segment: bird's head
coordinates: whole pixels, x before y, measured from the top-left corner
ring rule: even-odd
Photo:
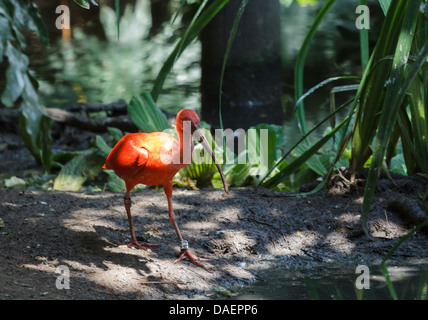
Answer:
[[[224,186],[224,190],[228,193],[228,188],[220,165],[210,145],[207,141],[202,130],[197,130],[200,129],[200,119],[196,112],[192,110],[188,109],[182,109],[177,115],[176,125],[177,131],[181,137],[182,140],[183,130],[186,130],[186,127],[189,128],[189,121],[190,123],[191,136],[194,136],[202,145],[208,152],[211,156],[219,172]]]
[[[191,133],[192,134],[198,129],[200,128],[200,119],[196,112],[192,110],[188,109],[181,109],[177,115],[177,120],[176,125],[178,130],[184,130],[182,129],[187,127],[183,124],[187,121],[188,121],[190,125]]]

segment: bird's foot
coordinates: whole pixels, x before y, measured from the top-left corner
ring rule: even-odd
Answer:
[[[142,242],[135,240],[131,240],[130,242],[124,245],[120,245],[119,247],[124,248],[131,248],[141,249],[147,251],[151,251],[148,247],[154,247],[159,245],[157,244],[153,244]]]
[[[204,261],[208,262],[212,260],[208,259],[200,258],[191,253],[189,249],[182,249],[180,253],[177,254],[178,258],[175,262],[175,263],[179,262],[184,259],[188,259],[191,263],[195,264],[196,266],[204,268],[204,266],[196,261]]]

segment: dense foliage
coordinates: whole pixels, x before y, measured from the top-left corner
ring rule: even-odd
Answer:
[[[370,167],[362,219],[366,218],[376,182],[382,168],[392,165],[392,161],[398,153],[401,157],[403,173],[419,173],[428,174],[428,125],[426,120],[428,116],[427,88],[428,12],[426,0],[397,1],[378,0],[384,14],[381,33],[374,49],[370,52],[366,28],[360,30],[361,56],[361,74],[350,76],[339,76],[327,79],[307,92],[303,93],[305,59],[319,26],[336,0],[330,0],[325,2],[308,32],[297,57],[295,71],[295,104],[296,118],[303,137],[291,148],[285,150],[283,129],[278,126],[263,124],[253,127],[257,133],[253,138],[246,135],[247,152],[237,155],[212,139],[216,152],[223,153],[224,160],[234,158],[235,162],[223,164],[228,183],[232,186],[256,185],[288,191],[297,191],[301,184],[322,177],[322,182],[312,193],[323,187],[336,167],[348,166],[354,175],[363,167]],[[90,150],[53,154],[51,150],[50,121],[40,105],[37,94],[37,84],[28,68],[25,39],[22,35],[22,29],[34,29],[43,43],[48,44],[46,33],[36,7],[30,0],[15,1],[5,0],[0,5],[0,23],[4,31],[0,36],[0,82],[1,104],[6,107],[19,106],[21,134],[28,148],[37,160],[49,171],[53,168],[61,168],[54,184],[55,189],[77,190],[82,187],[86,180],[101,173],[102,162],[111,147],[124,133],[115,128],[108,129],[111,135],[107,142],[99,135]],[[156,104],[166,80],[177,60],[203,29],[229,1],[227,0],[199,1],[197,10],[154,80],[152,90],[136,95],[129,101],[128,112],[132,120],[141,131],[165,130],[168,126],[167,120]],[[336,108],[313,128],[307,128],[303,101],[316,90],[330,83],[345,79],[353,82],[356,93],[353,99]],[[180,172],[180,176],[195,180],[197,185],[218,185],[218,178],[213,167],[202,163],[194,163]],[[239,161],[245,157],[248,161],[250,147],[259,155],[261,151],[258,145],[261,129],[267,129],[269,137],[268,162]],[[349,108],[348,115],[338,124],[329,128],[322,137],[314,140],[311,136],[319,126],[344,109]],[[248,0],[243,0],[231,32],[223,64],[224,71],[230,47]],[[107,172],[110,190],[122,190],[123,186],[115,173]],[[90,1],[74,1],[85,8],[90,8]],[[182,0],[173,22],[188,1]],[[117,7],[117,24],[119,37],[119,12]],[[290,5],[291,1],[281,1],[285,5]],[[360,0],[358,4],[367,4],[367,1]],[[299,1],[304,4],[313,2]]]

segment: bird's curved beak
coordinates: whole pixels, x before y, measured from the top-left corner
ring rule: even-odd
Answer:
[[[222,170],[217,158],[210,145],[204,135],[202,130],[200,130],[199,126],[195,126],[197,130],[194,133],[194,137],[201,143],[205,150],[209,153],[213,160],[220,174],[223,183],[224,189],[227,194],[229,193],[228,187]]]

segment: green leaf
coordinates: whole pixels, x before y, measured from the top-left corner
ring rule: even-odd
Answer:
[[[365,28],[361,28],[359,31],[360,35],[360,50],[361,60],[362,70],[364,71],[366,68],[368,64],[369,58],[369,36],[368,32],[369,30]],[[363,5],[367,6],[367,0],[359,0],[359,5]]]
[[[74,0],[74,2],[83,8],[88,9],[90,9],[90,5],[88,1],[84,0]],[[98,5],[95,1],[91,0],[92,4],[98,6]]]
[[[239,23],[242,16],[245,10],[248,0],[242,0],[241,4],[236,15],[229,37],[224,56],[222,66],[220,77],[219,90],[219,123],[220,129],[223,129],[222,114],[222,95],[223,81],[226,65],[231,48],[238,29]]]
[[[65,165],[63,167],[58,175],[55,180],[53,188],[54,190],[69,191],[77,191],[81,188],[88,178],[93,178],[101,172],[102,168],[105,158],[99,155],[92,150],[88,150],[88,151],[73,158]]]
[[[114,171],[113,171],[110,170],[105,172],[109,175],[108,181],[108,185],[109,189],[113,192],[125,192],[126,190],[126,186],[124,180],[117,175]]]
[[[206,151],[202,145],[203,144],[198,143],[194,149],[194,155],[192,163],[187,166],[179,171],[180,175],[188,178],[192,180],[196,180],[199,187],[205,187],[211,184],[213,175],[217,172],[217,168],[210,155]],[[216,155],[216,157],[221,159],[221,155],[219,153],[214,140],[211,134],[207,128],[204,133],[205,138],[209,145],[211,145],[212,149]]]
[[[389,9],[390,13],[385,18],[381,33],[363,76],[355,101],[359,103],[355,116],[352,141],[352,157],[350,163],[350,168],[353,173],[360,170],[371,154],[371,145],[376,134],[385,97],[385,89],[391,81],[391,70],[392,62],[387,58],[391,55],[395,54],[398,38],[401,32],[401,27],[403,18],[403,14],[406,10],[408,2],[402,1],[393,1]]]
[[[347,117],[339,124],[327,134],[301,155],[301,156],[294,160],[287,166],[282,170],[272,177],[260,185],[267,187],[272,187],[278,184],[289,174],[301,166],[310,158],[330,139],[335,135],[342,126],[346,124],[349,117]]]
[[[187,0],[181,0],[180,6],[179,7],[172,20],[171,25],[173,25],[180,12],[181,12],[184,6],[187,2]]]
[[[52,164],[52,153],[51,149],[52,143],[52,139],[50,133],[51,120],[45,113],[41,107],[36,93],[28,77],[25,77],[25,89],[22,95],[23,99],[19,109],[19,123],[21,135],[26,146],[38,162],[42,164],[47,172],[49,172]]]
[[[27,12],[27,17],[26,21],[28,21],[26,25],[29,30],[32,30],[36,32],[40,40],[45,46],[49,46],[49,39],[46,28],[39,13],[37,5],[32,1],[27,1],[28,5],[26,14]]]
[[[303,82],[304,70],[304,66],[307,53],[311,42],[317,30],[325,15],[331,7],[335,2],[335,0],[328,0],[322,8],[315,19],[311,27],[306,36],[297,56],[295,67],[295,75],[294,79],[295,91],[295,101],[298,101],[303,94],[304,88]],[[297,118],[302,134],[305,135],[307,131],[305,116],[304,112],[303,103],[300,103],[297,107]]]
[[[95,141],[96,146],[99,148],[102,153],[106,156],[111,152],[112,148],[112,147],[109,146],[101,136],[97,135]]]
[[[282,126],[267,124],[259,124],[247,131],[247,147],[249,159],[249,163],[256,167],[251,172],[253,176],[259,177],[265,175],[272,167],[280,154],[278,152],[279,148],[283,143],[283,130]],[[267,144],[263,142],[267,140]],[[253,160],[257,160],[255,164]]]
[[[375,191],[375,187],[381,171],[381,167],[385,156],[386,147],[391,136],[398,117],[398,113],[406,92],[418,74],[424,63],[428,55],[428,41],[422,48],[415,62],[410,69],[409,73],[406,75],[405,70],[407,63],[407,57],[409,56],[421,0],[415,0],[407,9],[404,13],[402,28],[397,42],[392,69],[390,74],[391,84],[387,89],[380,118],[373,154],[365,189],[361,220],[364,230],[368,235],[367,222],[368,216],[372,199]]]
[[[37,161],[43,165],[46,171],[50,170],[52,158],[51,149],[52,140],[50,134],[50,119],[44,112],[40,104],[36,90],[37,86],[37,81],[30,75],[29,64],[29,59],[25,53],[26,45],[26,40],[21,31],[27,29],[37,32],[40,39],[44,44],[48,44],[47,34],[37,8],[33,1],[12,1],[9,0],[0,2],[0,27],[1,31],[0,40],[0,62],[4,63],[5,74],[1,76],[6,80],[5,86],[2,86],[3,92],[0,92],[0,103],[8,107],[19,106],[19,124],[22,138],[26,146]]]
[[[382,9],[385,16],[386,16],[391,2],[391,0],[379,0],[379,3]]]
[[[28,77],[27,73],[28,69],[28,57],[23,53],[13,46],[12,42],[8,41],[4,52],[8,60],[9,65],[6,71],[6,86],[1,96],[1,101],[5,106],[9,107],[13,106],[15,102],[22,94],[25,88],[26,82],[24,77]]]
[[[287,166],[283,165],[285,163],[285,159],[291,154],[293,150],[299,146],[308,136],[320,127],[323,123],[327,121],[333,116],[337,113],[344,109],[352,100],[346,102],[337,108],[322,120],[315,126],[305,135],[292,146],[275,164],[269,171],[260,181],[257,185],[263,185],[263,183],[276,169],[281,166],[280,172],[286,169],[288,165]],[[351,118],[352,112],[350,112],[347,118],[348,120],[346,124],[341,123],[340,125],[346,129],[348,126]],[[313,149],[313,154],[319,150]],[[272,186],[276,185],[273,182],[271,185]],[[336,125],[334,130],[338,129]],[[320,144],[320,148],[324,145]],[[280,178],[277,182],[280,183]],[[305,153],[310,150],[307,149]],[[337,152],[340,153],[339,149]],[[343,141],[343,136],[342,139]]]
[[[134,96],[128,106],[128,113],[131,119],[136,126],[143,132],[149,132],[162,131],[169,128],[169,126],[167,118],[157,106],[152,97],[150,93],[145,92],[138,96]]]
[[[116,21],[117,37],[118,42],[120,38],[120,0],[115,0],[115,5],[116,17]]]
[[[5,180],[5,187],[10,188],[21,188],[26,186],[26,184],[25,180],[22,179],[15,176],[13,176],[10,178]]]
[[[386,262],[400,245],[404,242],[412,235],[421,229],[428,225],[428,219],[423,222],[419,224],[404,236],[391,248],[383,259],[380,265],[380,268],[385,278],[389,290],[391,295],[394,300],[398,300],[398,297],[389,276],[389,271],[388,273]]]
[[[110,134],[113,138],[116,143],[124,136],[123,132],[120,129],[112,127],[108,127],[107,129]]]

